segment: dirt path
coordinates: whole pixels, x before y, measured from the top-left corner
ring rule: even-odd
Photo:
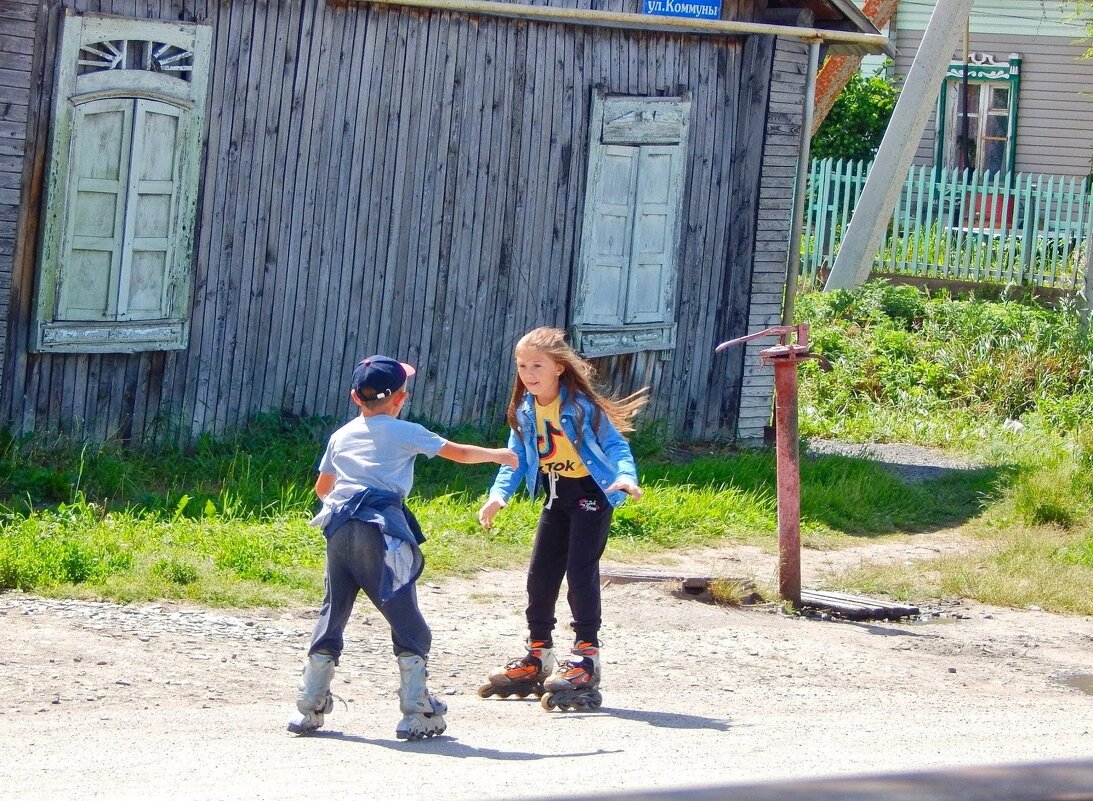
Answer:
[[[167,605],[128,607],[0,595],[0,796],[16,799],[289,799],[333,797],[400,799],[528,799],[607,790],[684,787],[769,779],[1093,756],[1093,697],[1067,685],[1066,678],[1093,672],[1093,619],[964,604],[942,622],[869,625],[788,618],[770,611],[729,609],[677,598],[662,585],[626,584],[605,587],[605,708],[600,713],[546,713],[533,701],[480,700],[473,692],[489,668],[515,653],[522,636],[522,574],[488,571],[473,581],[453,580],[422,587],[422,604],[436,636],[431,683],[450,705],[448,734],[429,742],[405,743],[395,740],[397,672],[383,622],[366,603],[357,609],[335,685],[340,703],[320,735],[296,739],[282,729],[293,706],[294,686],[314,610],[225,613]],[[734,547],[683,554],[679,562],[727,568],[772,569],[769,556]],[[892,547],[887,558],[915,558],[914,548],[943,547],[946,534]]]

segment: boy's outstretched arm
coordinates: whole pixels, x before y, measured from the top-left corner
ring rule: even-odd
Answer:
[[[515,452],[507,448],[486,448],[472,445],[448,442],[439,450],[438,455],[446,459],[463,464],[472,464],[490,462],[515,468],[518,464],[518,458]]]
[[[314,486],[315,493],[320,500],[324,500],[327,495],[331,492],[334,486],[336,478],[335,474],[331,473],[324,473],[320,472]]]

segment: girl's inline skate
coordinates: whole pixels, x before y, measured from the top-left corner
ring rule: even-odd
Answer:
[[[545,693],[544,682],[556,666],[552,646],[540,641],[528,641],[526,655],[509,661],[505,666],[489,673],[489,683],[482,685],[478,690],[479,697],[488,698],[495,695],[504,698],[514,695],[525,699],[530,693],[540,697]]]
[[[599,648],[587,642],[578,642],[573,649],[569,658],[559,664],[556,673],[544,682],[545,692],[541,699],[541,706],[548,711],[557,709],[568,710],[585,710],[598,709],[602,704],[602,696],[598,688],[601,677]]]

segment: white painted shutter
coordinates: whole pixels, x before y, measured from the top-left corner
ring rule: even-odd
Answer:
[[[674,284],[669,275],[673,267],[678,211],[678,194],[682,159],[680,146],[648,146],[640,148],[630,264],[623,323],[661,322],[666,320],[670,301],[670,291]]]
[[[166,318],[169,310],[170,267],[172,263],[177,203],[179,148],[183,118],[181,110],[170,104],[148,100],[136,100],[124,244],[119,285],[118,319],[139,320]]]
[[[599,88],[593,90],[590,124],[588,175],[571,330],[575,347],[587,357],[672,349],[675,345],[674,298],[677,268],[676,264],[689,129],[690,97],[608,96]]]
[[[64,266],[59,291],[59,316],[70,320],[93,321],[113,319],[116,310],[117,282],[121,257],[132,125],[133,100],[108,99],[86,103],[76,107],[73,119],[73,152],[70,158],[72,173],[68,206],[70,210],[62,247]]]
[[[638,153],[636,148],[609,146],[604,149],[597,176],[594,197],[592,249],[587,265],[583,321],[593,324],[616,325],[621,324],[625,311],[627,270],[632,246],[635,189],[638,173]]]

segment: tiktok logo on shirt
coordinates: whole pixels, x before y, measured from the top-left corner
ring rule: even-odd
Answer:
[[[549,472],[557,472],[572,471],[576,469],[577,463],[572,460],[554,460],[558,450],[558,440],[564,437],[563,431],[553,425],[552,421],[548,419],[543,421],[544,427],[547,433],[545,437],[541,435],[537,436],[537,448],[541,466]]]
[[[546,436],[540,435],[537,436],[537,444],[538,454],[541,462],[545,462],[549,460],[556,454],[558,446],[557,439],[564,435],[562,431],[554,426],[551,420],[547,419],[543,421],[543,426],[546,432]]]

